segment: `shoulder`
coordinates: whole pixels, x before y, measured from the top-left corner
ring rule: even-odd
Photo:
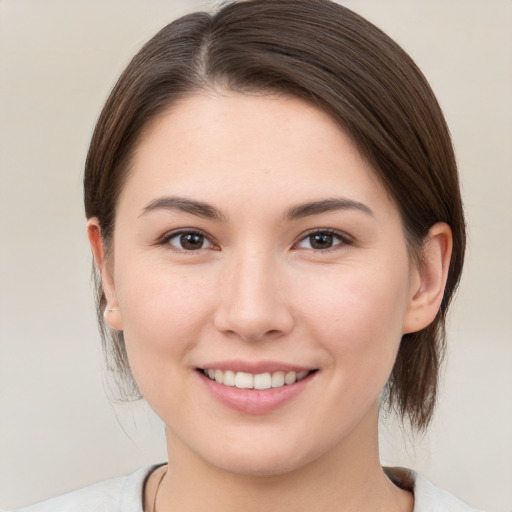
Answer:
[[[113,512],[143,512],[143,492],[144,484],[148,476],[157,466],[149,466],[140,469],[131,475],[109,479],[92,485],[13,512]]]
[[[411,488],[414,494],[414,499],[415,503],[413,512],[479,512],[478,510],[468,505],[452,495],[448,492],[435,486],[427,479],[421,475],[411,470],[403,468],[385,468],[385,471],[389,478],[397,485],[404,488]]]
[[[416,473],[414,487],[415,503],[414,512],[478,512],[476,509],[468,505],[444,490],[436,487],[431,482],[421,475]]]

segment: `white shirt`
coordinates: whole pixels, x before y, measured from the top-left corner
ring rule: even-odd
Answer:
[[[109,479],[89,486],[14,512],[143,512],[143,492],[146,479],[156,466],[148,466],[140,469],[131,475]],[[413,512],[478,512],[477,510],[467,505],[447,492],[436,487],[425,478],[413,471],[404,469],[399,471],[405,471],[414,481],[414,492],[415,502]]]

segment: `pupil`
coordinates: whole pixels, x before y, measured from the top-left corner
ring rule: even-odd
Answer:
[[[180,238],[180,242],[183,248],[186,249],[192,250],[201,248],[203,244],[204,238],[201,234],[188,233],[190,234],[183,234]]]
[[[333,236],[327,233],[317,233],[319,234],[312,235],[310,239],[311,245],[314,249],[323,249],[331,247],[333,240]]]

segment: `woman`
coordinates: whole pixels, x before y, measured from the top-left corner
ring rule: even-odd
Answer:
[[[462,270],[465,242],[464,221],[455,162],[446,123],[429,86],[410,58],[381,31],[348,10],[325,0],[267,0],[228,4],[212,16],[201,13],[185,17],[165,27],[135,56],[108,99],[94,133],[86,165],[84,184],[88,234],[98,271],[98,310],[105,343],[121,377],[139,391],[166,425],[169,465],[145,468],[130,477],[108,481],[27,510],[202,510],[284,510],[473,510],[409,470],[382,468],[378,456],[377,427],[379,409],[389,407],[418,431],[428,427],[436,400],[438,370],[444,344],[444,319]]]

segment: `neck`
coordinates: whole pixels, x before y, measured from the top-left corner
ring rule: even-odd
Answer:
[[[314,512],[333,511],[346,512],[411,511],[413,502],[412,495],[395,487],[384,474],[378,456],[377,417],[370,437],[366,429],[355,429],[351,435],[328,452],[296,469],[277,474],[258,476],[242,474],[217,467],[200,458],[168,430],[167,434],[168,452],[170,464],[158,494],[158,512],[171,512],[179,510],[195,511],[226,512],[244,510],[244,512],[293,510],[297,512]]]

